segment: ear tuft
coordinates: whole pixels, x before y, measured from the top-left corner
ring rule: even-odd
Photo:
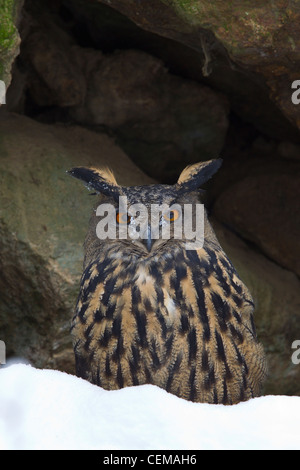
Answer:
[[[221,166],[223,161],[222,159],[214,159],[216,160],[211,160],[194,164],[187,167],[183,170],[178,180],[176,185],[178,190],[185,192],[193,191],[198,189],[212,177],[218,170]]]
[[[106,168],[99,170],[95,170],[99,175],[101,177],[110,183],[118,186],[118,184],[113,173],[111,169],[107,168]]]
[[[119,197],[121,191],[121,187],[117,183],[117,182],[113,173],[109,168],[101,169],[81,167],[76,167],[66,172],[76,178],[86,183],[87,189],[94,189],[97,193],[101,193],[115,198]]]

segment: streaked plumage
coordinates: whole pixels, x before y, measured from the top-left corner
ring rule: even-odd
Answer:
[[[185,240],[156,240],[149,250],[141,241],[123,240],[100,240],[96,235],[97,216],[93,214],[86,239],[84,269],[76,310],[72,323],[72,332],[78,376],[109,390],[149,383],[156,385],[182,398],[197,402],[232,404],[259,395],[266,371],[265,357],[262,346],[257,340],[253,318],[254,304],[249,292],[221,247],[206,217],[205,220],[205,240],[203,248],[195,250],[185,250]],[[194,165],[183,171],[176,185],[172,186],[162,185],[140,186],[124,188],[118,185],[113,175],[105,170],[77,168],[70,171],[72,175],[84,181],[92,188],[101,194],[101,201],[117,204],[117,195],[126,195],[130,203],[141,202],[146,205],[153,203],[198,203],[197,189],[221,166],[219,159]]]

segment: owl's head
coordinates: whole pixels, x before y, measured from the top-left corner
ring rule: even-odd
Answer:
[[[97,237],[101,240],[117,240],[121,243],[126,244],[130,243],[144,254],[153,253],[168,242],[189,242],[190,247],[193,242],[193,237],[203,243],[204,223],[204,209],[199,200],[199,190],[217,171],[223,162],[220,158],[191,165],[183,170],[177,182],[173,185],[155,184],[143,186],[132,186],[126,187],[118,184],[113,173],[107,169],[100,169],[80,167],[74,168],[68,172],[74,177],[83,181],[89,189],[101,195],[101,200],[96,211],[96,215],[99,220],[96,227]]]

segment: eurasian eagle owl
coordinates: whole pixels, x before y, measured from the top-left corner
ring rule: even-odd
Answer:
[[[211,160],[190,166],[182,172],[176,184],[123,187],[119,185],[109,170],[74,168],[69,174],[84,181],[88,187],[100,194],[99,207],[106,210],[93,212],[85,242],[84,268],[76,310],[72,323],[72,332],[77,375],[108,390],[143,384],[154,384],[184,399],[215,404],[233,404],[259,395],[266,371],[265,355],[262,346],[257,340],[253,319],[254,304],[249,292],[221,247],[209,222],[205,210],[199,211],[201,236],[191,239],[182,228],[190,227],[192,234],[197,221],[197,207],[201,207],[198,189],[220,168],[221,160]],[[99,229],[105,232],[103,222],[111,207],[110,219],[106,220],[106,236],[99,236]],[[120,209],[120,201],[126,202],[131,210]],[[165,227],[169,228],[165,236],[161,236]],[[110,220],[112,231],[107,231]]]

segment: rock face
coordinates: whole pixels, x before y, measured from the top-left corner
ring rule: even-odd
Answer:
[[[251,2],[233,2],[189,0],[156,0],[152,2],[141,2],[137,5],[135,1],[121,0],[98,0],[120,11],[131,19],[142,28],[176,40],[194,49],[205,53],[206,67],[210,61],[210,46],[203,41],[204,30],[212,32],[217,40],[223,45],[232,61],[259,75],[267,86],[272,99],[293,124],[300,129],[299,111],[291,101],[293,80],[299,80],[300,44],[300,12],[298,2],[294,1],[287,3],[280,0]]]
[[[51,126],[40,124],[28,118],[12,114],[3,114],[0,123],[0,312],[1,338],[6,344],[8,357],[16,356],[28,359],[39,367],[52,367],[73,372],[73,353],[70,341],[69,326],[76,299],[82,269],[83,253],[82,247],[89,219],[95,200],[83,186],[67,175],[66,171],[76,165],[109,166],[115,170],[117,178],[125,184],[146,184],[151,181],[131,163],[127,157],[107,136],[93,133],[79,127]]]
[[[65,107],[83,104],[86,91],[86,81],[81,70],[77,67],[73,57],[72,44],[69,37],[58,27],[54,23],[47,21],[42,17],[37,21],[31,20],[33,24],[26,38],[25,47],[22,45],[23,51],[22,57],[29,67],[30,80],[27,81],[28,90],[37,105],[42,107],[49,106],[56,106]]]
[[[26,89],[37,107],[58,107],[68,113],[69,119],[84,126],[91,126],[108,130],[132,159],[151,177],[168,182],[173,182],[186,164],[219,156],[223,146],[228,127],[229,103],[224,95],[192,80],[185,80],[168,72],[162,61],[145,52],[136,50],[120,50],[109,54],[76,45],[70,36],[49,17],[43,16],[37,20],[30,20],[33,25],[24,37],[21,57],[28,74]]]
[[[85,99],[81,106],[74,106],[71,111],[71,116],[79,123],[102,126],[113,130],[122,146],[133,159],[150,175],[159,180],[163,178],[167,181],[174,182],[180,171],[179,168],[193,162],[218,156],[223,146],[228,126],[227,116],[229,109],[228,102],[222,94],[214,92],[209,88],[190,80],[184,80],[167,72],[161,61],[143,52],[134,50],[120,51],[105,57],[100,53],[91,54],[91,51],[77,50],[82,70],[88,69],[86,80],[88,84]]]
[[[300,201],[300,165],[297,172],[293,174],[286,173],[276,174],[264,174],[246,177],[239,182],[231,186],[219,196],[214,207],[214,212],[217,218],[247,239],[254,243],[270,258],[279,264],[300,276],[300,205],[294,201]]]

